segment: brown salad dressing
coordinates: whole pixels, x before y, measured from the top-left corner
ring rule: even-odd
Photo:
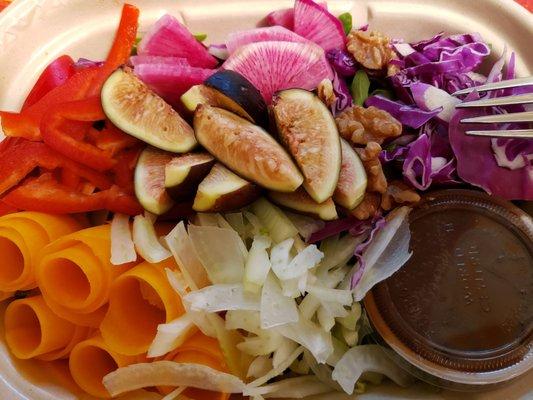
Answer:
[[[495,371],[518,364],[526,357],[531,358],[533,334],[533,229],[530,217],[510,203],[496,200],[479,192],[462,190],[443,190],[429,195],[410,215],[411,244],[412,257],[399,271],[375,287],[365,301],[370,318],[387,343],[387,332],[411,351],[434,365],[465,372],[484,372]]]

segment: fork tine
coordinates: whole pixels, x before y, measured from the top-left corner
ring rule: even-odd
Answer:
[[[518,104],[529,104],[533,103],[533,93],[529,93],[525,94],[500,97],[483,99],[465,102],[456,105],[457,108],[484,107],[491,106],[511,105]]]
[[[461,123],[498,123],[521,122],[533,122],[533,111],[528,112],[511,113],[503,114],[491,115],[476,117],[461,119]]]
[[[456,91],[452,96],[467,94],[475,90],[479,92],[489,91],[494,90],[501,89],[518,87],[523,86],[533,85],[533,76],[525,77],[491,83],[479,86]]]
[[[478,130],[466,131],[466,135],[476,136],[491,137],[514,138],[533,138],[533,129],[518,129],[516,130]]]

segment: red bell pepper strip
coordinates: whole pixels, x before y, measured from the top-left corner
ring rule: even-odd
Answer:
[[[140,213],[143,210],[132,196],[125,195],[116,185],[109,189],[91,194],[83,194],[64,185],[55,180],[52,174],[46,173],[37,178],[30,179],[15,188],[3,197],[2,201],[9,205],[18,207],[25,210],[36,211],[60,214],[85,212],[103,209],[107,209],[111,211],[133,215]]]
[[[6,7],[10,5],[11,1],[12,0],[0,0],[0,12],[4,10]]]
[[[95,129],[89,131],[88,135],[92,141],[99,149],[107,151],[114,155],[124,150],[135,146],[142,142],[134,137],[123,132],[113,125],[110,121],[106,121],[103,130],[99,131]]]
[[[120,22],[115,37],[114,41],[106,60],[97,77],[96,77],[88,95],[91,96],[99,94],[104,83],[111,73],[121,65],[126,63],[136,42],[136,37],[138,25],[139,9],[132,5],[126,3],[123,7]]]
[[[121,160],[112,170],[115,183],[127,192],[134,193],[134,172],[138,158],[145,146],[140,144],[130,149],[124,150],[116,157]]]
[[[57,105],[51,109],[47,116],[45,116],[41,124],[41,132],[44,142],[49,146],[61,154],[98,171],[105,171],[110,169],[118,162],[112,156],[110,152],[102,150],[94,145],[86,142],[74,137],[61,129],[61,124],[64,120],[87,121],[96,121],[105,119],[105,115],[102,109],[101,102],[99,96],[86,99]]]
[[[18,209],[5,203],[2,201],[0,201],[0,216],[2,216],[8,214],[13,213],[18,211]]]
[[[55,60],[46,67],[39,77],[36,83],[25,100],[22,110],[26,109],[34,104],[38,101],[45,95],[53,89],[64,84],[74,73],[74,62],[70,56],[62,55]]]
[[[6,136],[19,137],[37,141],[41,139],[40,126],[43,116],[47,114],[51,107],[61,103],[74,101],[84,99],[94,79],[98,73],[98,67],[81,70],[73,75],[62,85],[51,90],[33,105],[27,108],[20,113],[0,112],[3,131]]]
[[[85,195],[57,182],[50,173],[46,173],[37,178],[28,180],[23,183],[12,190],[6,195],[2,199],[6,204],[19,207],[24,210],[45,212],[52,213],[73,213],[98,210],[104,208],[105,198],[105,192],[101,192],[97,195]]]
[[[29,175],[35,168],[40,167],[45,170],[52,171],[60,168],[67,169],[72,173],[90,182],[97,187],[101,189],[106,189],[111,187],[112,183],[109,178],[102,174],[92,170],[69,159],[51,149],[43,143],[33,142],[25,140],[18,139],[11,145],[2,146],[0,153],[0,195],[12,188]]]

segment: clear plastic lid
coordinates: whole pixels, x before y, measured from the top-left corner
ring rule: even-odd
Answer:
[[[497,200],[480,192],[467,190],[444,190],[429,194],[410,216],[412,258],[398,272],[375,287],[364,300],[369,317],[381,339],[412,365],[417,367],[416,375],[423,379],[448,387],[466,389],[503,382],[521,374],[533,367],[533,223],[531,217],[508,202]]]

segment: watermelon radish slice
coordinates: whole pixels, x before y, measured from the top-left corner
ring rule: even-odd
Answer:
[[[133,67],[143,64],[159,64],[178,65],[182,65],[186,66],[190,65],[187,60],[187,59],[179,57],[152,56],[146,55],[138,55],[130,57],[130,62]]]
[[[311,0],[296,0],[294,10],[294,30],[297,34],[306,38],[318,44],[327,51],[333,49],[343,49],[345,45],[345,33],[341,22],[324,7]]]
[[[156,93],[164,99],[168,103],[175,107],[179,107],[180,103],[180,97],[193,86],[199,84],[216,72],[216,70],[193,67],[187,65],[151,64],[139,64],[134,70],[135,74]]]
[[[273,26],[271,27],[265,27],[231,33],[228,37],[226,44],[228,50],[230,54],[237,50],[238,48],[248,44],[259,42],[271,41],[298,42],[302,43],[309,42],[308,40],[281,26]]]
[[[323,79],[332,79],[333,73],[326,59],[323,49],[313,43],[303,43],[271,41],[250,44],[240,48],[228,58],[222,67],[226,69],[234,70],[248,79],[255,87],[259,89],[267,104],[271,103],[272,95],[277,91],[289,88],[300,88],[310,90],[314,90]]]
[[[268,14],[266,18],[266,24],[270,26],[281,26],[285,28],[290,30],[294,30],[294,8],[285,8],[287,9],[282,9],[274,11]]]
[[[218,62],[213,56],[209,54],[206,48],[199,42],[195,38],[184,25],[179,22],[175,17],[167,14],[160,18],[142,39],[138,46],[138,55],[165,56],[171,56],[185,58],[193,67],[210,68],[215,68]]]

